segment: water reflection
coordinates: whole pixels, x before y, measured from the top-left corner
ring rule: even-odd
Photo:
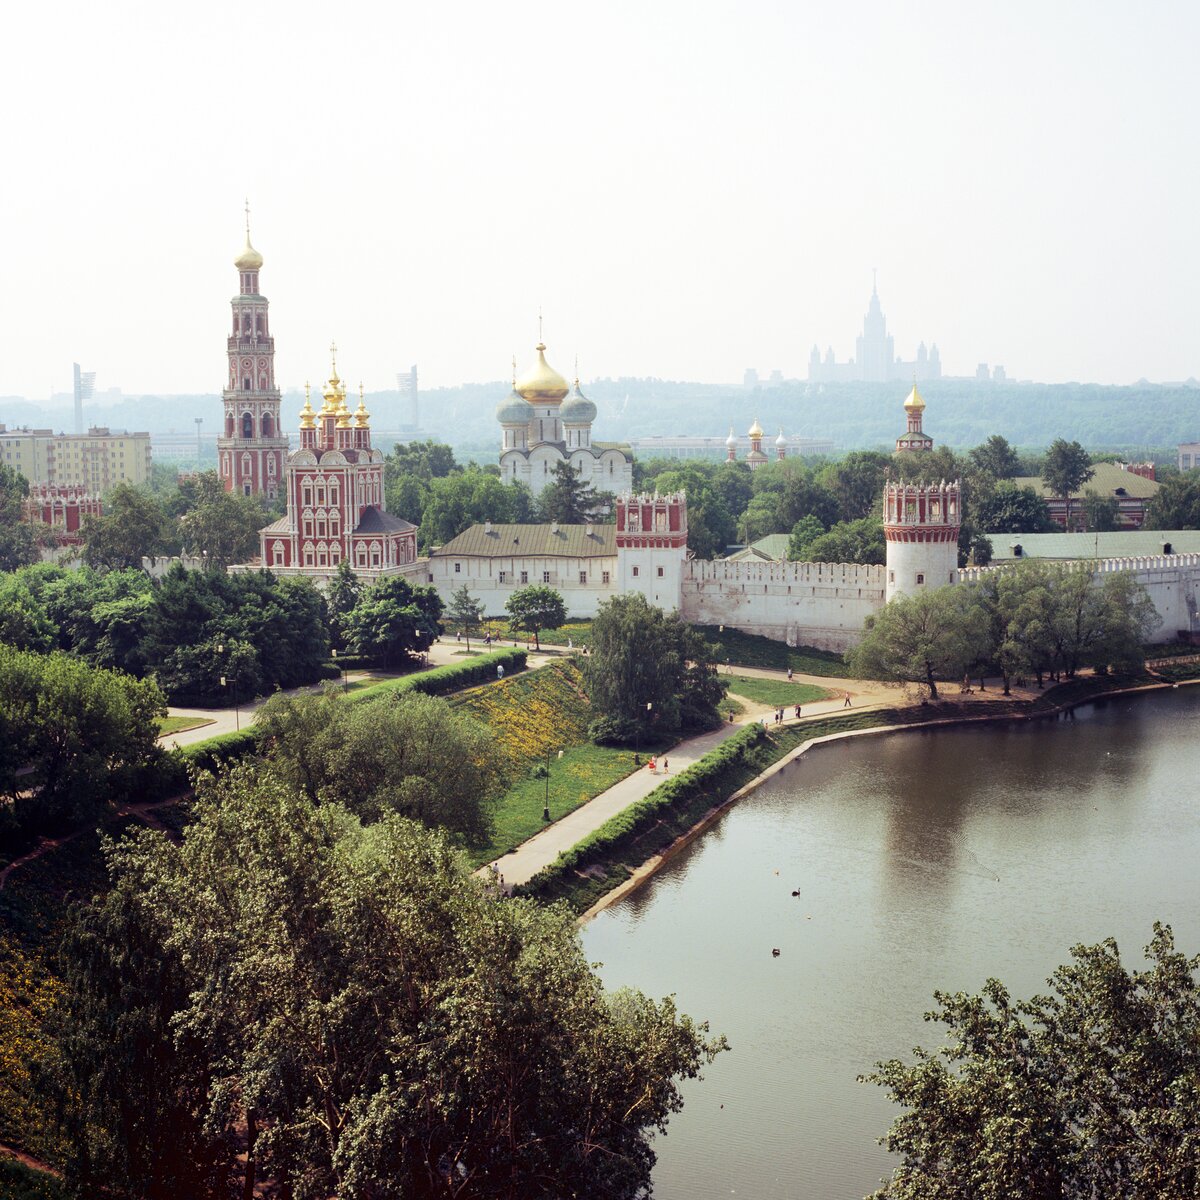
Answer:
[[[1116,936],[1127,954],[1146,943],[1155,917],[1173,922],[1181,947],[1200,950],[1200,912],[1191,867],[1200,851],[1200,813],[1193,801],[1200,754],[1194,734],[1199,691],[1117,701],[1081,712],[1075,721],[857,739],[811,755],[738,805],[644,889],[591,922],[584,934],[589,957],[601,960],[609,983],[631,983],[655,995],[677,993],[681,1007],[729,1036],[735,1050],[712,1066],[707,1082],[685,1088],[686,1106],[660,1144],[655,1195],[671,1200],[730,1196],[861,1198],[891,1165],[875,1142],[895,1114],[879,1091],[854,1084],[855,1074],[934,1035],[921,1019],[935,988],[975,990],[996,974],[1019,996],[1037,991],[1072,943]]]

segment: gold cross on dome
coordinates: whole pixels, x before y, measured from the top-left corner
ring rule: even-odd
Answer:
[[[247,239],[250,235],[250,209],[248,197],[245,200],[245,218]]]
[[[330,349],[332,364],[332,374],[335,379],[337,377],[336,360],[336,355],[337,351],[336,342],[331,342]]]

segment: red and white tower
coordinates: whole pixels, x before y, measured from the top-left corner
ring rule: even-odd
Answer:
[[[259,292],[259,274],[264,258],[251,246],[247,205],[245,247],[235,261],[239,274],[239,293],[232,301],[232,330],[227,343],[228,371],[224,396],[224,429],[218,440],[219,471],[226,490],[246,495],[261,494],[272,501],[281,493],[289,443],[280,423],[280,393],[275,381],[274,342],[269,330],[268,300]]]
[[[887,573],[886,598],[889,602],[897,595],[913,595],[927,588],[936,588],[955,582],[958,563],[958,541],[961,524],[961,490],[959,481],[933,484],[909,484],[888,482],[884,488],[883,509]]]
[[[616,540],[619,584],[622,592],[638,591],[659,608],[673,610],[679,607],[682,590],[682,574],[687,555],[687,511],[685,493],[622,495],[616,501]]]

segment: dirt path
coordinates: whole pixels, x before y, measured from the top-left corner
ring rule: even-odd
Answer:
[[[49,1175],[56,1178],[62,1179],[61,1172],[49,1164],[4,1143],[0,1143],[0,1156],[16,1160],[29,1169]]]
[[[102,821],[100,825],[106,825],[125,817],[133,817],[147,825],[167,834],[171,832],[155,814],[155,810],[177,804],[191,793],[181,793],[175,796],[155,801],[149,801],[136,804],[125,804],[116,809]],[[3,891],[11,874],[19,868],[74,840],[89,830],[82,828],[58,837],[41,837],[32,849],[0,869],[0,891]]]

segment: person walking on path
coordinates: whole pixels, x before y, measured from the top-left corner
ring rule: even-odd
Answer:
[[[798,719],[801,717],[801,705],[796,703],[794,712],[795,718]]]
[[[663,762],[663,769],[664,773],[669,773],[669,760],[664,757]]]
[[[844,703],[843,707],[851,707],[851,695],[848,690],[845,694]]]
[[[793,669],[790,665],[787,669],[787,678],[788,682],[792,682],[793,678]]]

